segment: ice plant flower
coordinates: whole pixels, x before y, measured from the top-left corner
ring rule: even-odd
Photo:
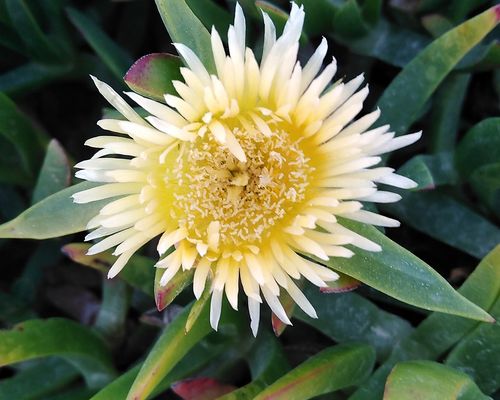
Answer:
[[[212,28],[211,41],[216,70],[212,75],[192,50],[182,44],[174,44],[187,66],[180,70],[185,82],[174,81],[177,94],[165,94],[165,105],[130,92],[126,94],[150,116],[143,118],[108,85],[93,77],[98,90],[127,120],[103,119],[97,123],[102,129],[123,135],[98,136],[87,141],[86,145],[100,149],[93,158],[79,163],[77,177],[103,184],[73,195],[76,204],[106,199],[110,200],[88,224],[87,240],[100,240],[88,250],[93,254],[115,247],[116,261],[108,273],[113,278],[141,246],[160,235],[157,247],[160,258],[156,267],[165,269],[160,282],[164,285],[181,270],[194,269],[193,292],[198,299],[205,289],[211,291],[210,322],[217,329],[224,292],[233,309],[237,309],[240,284],[247,297],[252,330],[257,332],[261,302],[265,300],[273,312],[285,323],[291,324],[278,298],[285,290],[308,316],[316,317],[315,310],[294,282],[302,277],[321,288],[339,277],[333,270],[303,257],[309,254],[324,261],[332,257],[350,257],[354,254],[345,244],[371,251],[381,251],[380,246],[341,225],[336,216],[379,226],[398,226],[397,221],[363,209],[363,202],[391,202],[399,200],[400,195],[377,189],[378,182],[400,188],[414,187],[414,182],[385,167],[372,168],[381,161],[379,155],[413,143],[420,137],[420,133],[396,137],[387,126],[369,129],[381,113],[377,110],[355,120],[368,94],[368,86],[361,88],[363,75],[346,82],[331,83],[337,68],[335,58],[322,69],[328,43],[324,39],[304,66],[297,61],[304,11],[292,2],[291,14],[281,36],[276,38],[275,27],[267,15],[263,14],[265,33],[260,65],[245,43],[245,21],[241,8],[236,6],[234,25],[228,29],[228,54],[218,32]],[[212,285],[205,285],[210,274]]]

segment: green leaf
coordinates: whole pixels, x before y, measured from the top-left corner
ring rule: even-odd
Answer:
[[[30,120],[20,112],[14,103],[4,94],[0,92],[0,135],[11,142],[17,151],[25,172],[32,175],[38,170],[43,154],[43,146],[45,139],[39,131],[35,129]]]
[[[500,240],[500,229],[479,214],[470,209],[452,197],[436,190],[428,192],[407,192],[401,201],[380,207],[383,211],[391,214],[413,228],[477,258],[483,258]]]
[[[468,131],[457,147],[456,151],[455,160],[457,167],[460,172],[466,179],[478,168],[485,165],[500,162],[500,157],[498,153],[500,146],[500,117],[489,118],[482,121],[477,124]]]
[[[166,53],[154,53],[143,56],[132,65],[124,76],[125,83],[134,91],[140,94],[158,101],[165,102],[164,94],[176,94],[172,81],[175,80],[182,80],[180,72],[181,62],[179,57]]]
[[[351,52],[375,58],[392,65],[400,67],[404,66],[417,55],[419,51],[429,44],[429,39],[425,36],[408,29],[390,23],[384,19],[380,19],[377,25],[361,38],[345,38],[340,35],[334,35],[335,40],[348,47]]]
[[[169,388],[173,382],[188,377],[205,365],[227,348],[226,346],[216,346],[212,344],[205,339],[198,342],[187,354],[158,385],[151,395],[153,396],[158,394]],[[91,400],[120,400],[125,399],[141,367],[141,365],[132,368],[97,393]]]
[[[408,336],[395,345],[390,357],[385,363],[381,365],[368,381],[348,399],[353,400],[370,400],[374,398],[381,398],[383,393],[385,380],[395,364],[400,361],[414,359],[438,359],[470,331],[480,324],[477,321],[439,313],[434,313],[428,317]],[[462,295],[488,311],[500,293],[500,246],[496,247],[488,256],[483,259],[459,290]]]
[[[381,125],[388,124],[399,134],[404,134],[417,117],[422,108],[442,81],[465,54],[484,38],[498,23],[500,6],[495,6],[460,25],[437,39],[428,46],[400,72],[385,91],[378,102],[378,107],[383,111],[378,123]],[[402,104],[404,104],[404,112],[402,112]]]
[[[88,43],[118,80],[121,81],[126,71],[132,63],[132,60],[126,52],[107,36],[107,34],[94,22],[84,14],[73,8],[68,8],[67,12],[70,20],[80,32]]]
[[[2,291],[0,291],[0,321],[8,325],[14,324],[29,319],[36,318],[36,314],[26,303],[22,301],[18,298],[13,295],[5,293]]]
[[[56,139],[52,139],[48,145],[46,153],[32,196],[32,204],[36,203],[53,194],[65,188],[70,184],[71,176],[69,161],[63,148]]]
[[[368,32],[368,28],[363,18],[362,11],[356,0],[347,0],[337,11],[334,16],[333,23],[333,28],[335,33],[345,38],[361,37]]]
[[[317,36],[330,31],[332,26],[332,18],[324,16],[334,15],[338,8],[331,0],[298,0],[295,2],[299,5],[303,5],[306,16],[304,22],[304,29],[307,34],[313,36]]]
[[[206,307],[192,327],[188,334],[185,333],[185,327],[190,307],[186,307],[166,328],[153,347],[141,368],[127,396],[127,400],[140,400],[147,399],[159,383],[186,354],[193,346],[211,331],[208,321],[208,307]]]
[[[122,279],[132,286],[153,297],[153,285],[155,273],[154,263],[156,262],[150,258],[134,254],[116,279]],[[63,253],[75,262],[101,271],[106,273],[116,260],[116,256],[112,256],[111,251],[104,252],[93,255],[86,254],[91,245],[82,243],[71,243],[62,248]]]
[[[375,353],[371,347],[364,345],[338,345],[324,350],[309,359],[279,379],[256,396],[253,400],[292,400],[309,399],[316,396],[358,384],[368,377],[373,367],[375,359]]]
[[[286,358],[283,348],[277,340],[267,331],[263,330],[257,337],[246,357],[252,376],[252,382],[218,399],[219,400],[248,400],[253,399],[256,395],[290,370],[290,367]]]
[[[490,398],[484,395],[473,381],[465,374],[435,362],[425,361],[412,361],[398,364],[394,369],[389,376],[387,382],[383,399],[386,400],[411,400],[415,399],[436,400],[486,400]]]
[[[97,315],[94,327],[106,340],[110,345],[115,347],[119,344],[125,333],[125,327],[126,319],[129,308],[129,304],[130,294],[127,285],[122,280],[109,280],[103,277],[103,290],[101,306]]]
[[[54,355],[61,357],[73,365],[82,373],[89,387],[100,387],[110,381],[115,375],[110,355],[103,342],[89,329],[73,321],[60,318],[52,318],[45,320],[30,320],[17,325],[11,330],[0,331],[0,366],[10,365],[17,362]]]
[[[452,151],[455,146],[459,128],[460,116],[470,79],[470,74],[455,73],[448,76],[443,82],[437,91],[433,101],[430,130],[426,133],[431,139],[431,148],[434,153]]]
[[[447,281],[423,261],[388,238],[374,227],[359,223],[342,219],[341,224],[378,244],[382,247],[382,252],[372,252],[360,249],[355,249],[355,255],[350,259],[338,258],[332,258],[328,261],[316,260],[327,265],[403,302],[429,310],[442,312],[479,320],[492,322],[492,318],[483,310],[456,292]]]
[[[313,305],[318,315],[317,319],[311,318],[299,310],[295,313],[294,317],[315,328],[331,339],[339,343],[354,341],[369,343],[376,351],[378,360],[383,360],[388,356],[397,342],[409,335],[412,329],[410,324],[402,318],[384,311],[368,300],[361,296],[354,293],[332,294],[321,293],[316,287],[307,286],[304,292]]]
[[[45,398],[42,400],[87,400],[96,392],[92,389],[83,388],[79,387],[78,388],[72,389],[56,395]]]
[[[229,26],[232,22],[232,18],[229,12],[220,6],[213,0],[206,0],[202,1],[196,0],[187,0],[187,4],[208,30],[214,26],[222,37],[227,31]]]
[[[79,373],[66,362],[60,359],[50,359],[42,360],[35,365],[24,370],[18,372],[12,377],[0,381],[0,400],[10,400],[14,399],[25,400],[44,398],[77,379]]]
[[[500,388],[500,355],[500,324],[487,324],[481,323],[461,341],[457,345],[450,353],[446,360],[446,364],[457,369],[462,371],[470,376],[479,387],[487,394],[491,394]],[[498,320],[500,319],[500,296],[490,310],[491,315]]]
[[[165,271],[165,270],[157,267],[154,282],[155,301],[158,310],[161,311],[167,307],[187,286],[191,285],[194,274],[194,269],[180,271],[163,287],[160,283],[161,278]]]
[[[64,54],[61,54],[46,35],[44,34],[30,9],[24,0],[5,0],[7,8],[12,25],[16,30],[33,59],[48,63],[62,61]]]
[[[500,162],[497,163],[485,165],[476,169],[469,178],[470,185],[476,194],[496,215],[500,217]]]
[[[186,3],[186,0],[167,1],[169,0],[155,0],[159,12],[165,26],[173,42],[183,44],[190,48],[198,57],[202,62],[209,73],[215,73],[215,66],[212,51],[210,34]]]
[[[8,95],[17,95],[32,91],[52,81],[68,75],[71,71],[71,67],[68,65],[46,65],[30,62],[19,67],[10,70],[0,75],[0,92],[3,92]]]
[[[434,155],[418,155],[412,158],[407,162],[398,170],[398,174],[403,175],[415,181],[418,185],[413,191],[417,191],[433,189],[437,186],[454,184],[458,181],[458,177],[454,167],[453,158],[451,153],[439,153]],[[403,192],[403,196],[405,197],[407,192]]]
[[[110,200],[104,200],[83,204],[75,204],[71,196],[78,192],[98,186],[97,184],[88,182],[83,182],[60,191],[50,196],[26,210],[14,219],[0,226],[0,238],[47,239],[66,235],[86,230],[86,226],[90,219],[98,214],[99,210]]]

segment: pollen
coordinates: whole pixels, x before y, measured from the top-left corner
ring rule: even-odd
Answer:
[[[314,171],[309,159],[301,147],[301,138],[287,131],[287,125],[270,120],[269,128],[272,133],[269,137],[257,130],[248,132],[242,126],[232,126],[232,133],[240,144],[246,156],[246,162],[242,162],[210,136],[206,136],[201,140],[184,144],[172,175],[172,182],[183,182],[177,188],[173,204],[174,214],[180,226],[188,232],[187,239],[195,243],[208,243],[209,226],[214,220],[220,224],[218,249],[223,249],[227,253],[237,253],[242,247],[255,246],[259,249],[262,242],[270,238],[275,230],[285,226],[294,214],[295,207],[302,205],[308,196],[309,181]]]

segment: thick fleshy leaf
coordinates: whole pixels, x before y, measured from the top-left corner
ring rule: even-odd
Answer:
[[[330,18],[325,18],[324,15],[333,15],[338,9],[338,5],[329,0],[297,0],[296,3],[304,6],[306,17],[304,21],[304,29],[310,36],[317,36],[325,33],[331,30],[331,26],[332,22]]]
[[[469,178],[469,183],[476,194],[496,215],[500,217],[500,162],[482,166],[476,169]]]
[[[298,400],[307,399],[361,383],[369,375],[373,367],[375,359],[375,353],[371,347],[364,345],[339,345],[324,350],[309,359],[279,379],[256,396],[253,400]]]
[[[160,382],[166,376],[194,345],[211,331],[208,319],[208,307],[205,308],[191,328],[191,329],[186,335],[185,328],[186,321],[191,307],[186,307],[176,318],[173,322],[168,325],[151,350],[140,370],[127,396],[127,400],[140,400],[147,399]]]
[[[117,79],[121,81],[124,74],[128,67],[132,64],[132,60],[130,56],[124,52],[125,51],[107,36],[107,35],[97,24],[84,14],[73,8],[68,8],[67,12],[70,20],[80,32],[88,43]]]
[[[194,269],[188,270],[180,270],[166,285],[162,286],[160,283],[161,278],[165,270],[157,267],[156,271],[154,285],[155,300],[158,311],[161,311],[167,307],[187,286],[191,285],[194,274]]]
[[[417,55],[430,42],[427,36],[418,33],[412,30],[401,27],[390,23],[384,19],[380,19],[376,27],[370,30],[369,33],[360,38],[345,38],[340,35],[333,35],[336,40],[349,48],[352,52],[363,55],[372,57],[394,66],[403,67]]]
[[[63,60],[64,54],[54,44],[44,33],[25,0],[6,0],[5,2],[8,13],[13,26],[22,40],[30,55],[36,60],[49,63]]]
[[[383,400],[412,400],[417,399],[434,400],[486,400],[490,398],[482,393],[475,383],[465,374],[443,365],[435,362],[425,361],[412,361],[398,364],[394,369],[389,376],[386,385]]]
[[[232,18],[229,12],[218,4],[213,0],[207,0],[203,1],[195,0],[187,0],[187,4],[201,21],[207,29],[211,29],[213,25],[218,31],[221,34],[225,33],[232,22]]]
[[[334,32],[346,38],[360,37],[368,32],[368,27],[365,22],[362,13],[362,11],[356,0],[348,0],[343,3],[335,13],[333,21],[333,25]]]
[[[436,186],[454,184],[458,181],[458,177],[454,165],[451,153],[439,153],[435,155],[418,155],[412,158],[403,165],[398,171],[398,173],[415,181],[419,185],[413,190],[416,191],[434,189]]]
[[[207,277],[204,290],[202,294],[198,300],[194,302],[193,306],[192,306],[186,321],[185,329],[186,333],[188,333],[199,317],[205,308],[206,304],[210,301],[211,296],[211,292],[212,280],[209,273]]]
[[[87,224],[91,218],[98,214],[99,211],[109,200],[104,200],[83,204],[75,204],[71,196],[76,193],[97,186],[97,184],[88,182],[84,182],[64,189],[44,199],[26,210],[14,219],[4,224],[0,225],[0,238],[46,239],[67,235],[86,230]]]
[[[33,62],[29,62],[21,66],[10,70],[0,75],[0,91],[10,96],[29,92],[43,86],[56,79],[61,78],[71,72],[71,65],[47,65]]]
[[[125,329],[126,319],[129,307],[130,293],[125,282],[118,280],[110,280],[103,278],[102,300],[101,305],[95,321],[94,327],[106,340],[110,345],[115,347],[119,344],[125,333]]]
[[[354,256],[348,259],[332,258],[328,261],[323,263],[401,301],[425,309],[447,313],[484,321],[492,321],[491,317],[483,310],[459,294],[450,286],[448,282],[428,265],[417,257],[388,238],[374,227],[359,223],[342,219],[341,223],[348,228],[382,246],[382,252],[371,252],[357,248]]]
[[[187,354],[159,384],[152,393],[153,397],[169,388],[173,382],[192,376],[194,372],[203,367],[215,357],[219,355],[225,348],[224,346],[215,346],[211,345],[204,340],[196,344]],[[101,390],[90,399],[95,400],[125,399],[142,365],[142,364],[132,368]]]
[[[478,326],[462,340],[458,344],[450,353],[446,360],[446,364],[451,366],[468,374],[481,389],[487,394],[491,394],[500,388],[500,347],[500,325],[496,324],[492,325],[483,323]],[[500,296],[491,308],[490,312],[498,321],[500,318]]]
[[[397,134],[405,133],[418,115],[424,105],[444,78],[463,57],[472,48],[484,38],[498,23],[500,19],[500,6],[496,6],[487,10],[453,29],[434,41],[415,57],[401,72],[386,89],[378,102],[378,106],[382,111],[382,115],[378,122],[379,125],[390,124]],[[401,111],[401,104],[404,104],[404,112]]]
[[[489,118],[482,121],[469,130],[459,144],[456,151],[455,161],[458,168],[462,175],[467,178],[478,168],[485,165],[499,162],[500,160],[498,153],[500,146],[500,117],[495,118]]]
[[[314,307],[318,315],[317,319],[310,318],[298,309],[294,317],[312,326],[336,342],[342,343],[356,341],[368,343],[376,349],[377,359],[382,360],[388,356],[397,342],[409,335],[412,329],[410,324],[402,318],[384,311],[368,300],[361,296],[354,293],[332,294],[321,293],[316,287],[309,286],[303,291]]]
[[[34,127],[28,117],[21,113],[14,103],[4,94],[0,92],[0,136],[4,138],[12,144],[16,150],[21,160],[21,164],[25,172],[33,175],[38,169],[43,157],[44,145],[46,139],[42,133]]]
[[[201,377],[199,378],[192,378],[175,383],[172,387],[173,392],[179,396],[184,400],[214,400],[226,394],[235,390],[235,386],[224,384],[214,379],[210,378]]]
[[[500,229],[485,218],[449,195],[436,191],[408,192],[403,195],[403,199],[396,203],[384,205],[380,207],[383,211],[395,216],[401,221],[413,228],[479,259],[483,257],[500,242]]]
[[[463,73],[455,73],[448,76],[443,82],[436,92],[433,102],[430,129],[425,133],[431,137],[431,150],[435,153],[452,151],[455,146],[459,129],[460,115],[471,75]]]
[[[68,158],[64,150],[58,141],[53,138],[48,145],[46,153],[32,196],[32,204],[36,203],[53,194],[69,186],[71,178],[71,172]]]
[[[370,379],[348,399],[353,400],[370,400],[374,398],[381,398],[383,393],[385,380],[393,367],[399,361],[415,359],[437,359],[463,338],[466,334],[479,325],[477,321],[439,313],[434,313],[427,318],[408,336],[395,345],[389,359],[377,369]],[[459,290],[461,294],[485,309],[490,309],[500,293],[500,246],[498,246],[486,257],[480,263]]]
[[[180,73],[181,61],[179,57],[166,53],[154,53],[143,56],[130,67],[124,77],[125,83],[134,91],[140,94],[158,101],[165,102],[164,95],[168,93],[173,95],[175,91],[172,80],[183,80]]]
[[[211,73],[215,72],[215,66],[212,52],[210,34],[186,3],[186,0],[178,0],[174,1],[164,0],[155,0],[159,12],[165,26],[173,42],[183,44],[190,48],[198,57],[202,62],[207,70]]]
[[[21,322],[25,320],[36,318],[36,313],[30,308],[28,304],[22,301],[14,295],[10,294],[0,291],[0,321],[8,326]]]
[[[252,378],[252,382],[222,397],[217,400],[239,400],[254,399],[255,396],[290,370],[290,367],[283,348],[274,336],[266,330],[260,332],[252,346],[247,353],[246,359],[249,366]]]
[[[155,261],[147,257],[142,256],[135,254],[128,262],[124,269],[120,272],[119,277],[134,287],[153,297],[153,284],[155,273],[154,265]],[[117,258],[111,254],[111,251],[104,252],[93,255],[86,254],[91,245],[83,243],[71,243],[62,248],[63,253],[77,263],[94,268],[106,273]]]
[[[18,324],[11,330],[0,331],[0,367],[18,362],[48,356],[60,356],[76,367],[83,375],[89,387],[100,387],[112,380],[116,374],[113,367],[110,354],[99,337],[87,328],[73,321],[60,318],[53,318],[45,320],[31,320]]]
[[[60,359],[51,359],[41,360],[33,366],[17,372],[14,376],[0,381],[0,400],[25,399],[36,399],[45,398],[50,394],[65,386],[78,378],[78,372],[65,361]]]

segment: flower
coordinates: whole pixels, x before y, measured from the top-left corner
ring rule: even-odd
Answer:
[[[398,226],[398,221],[364,210],[362,202],[392,202],[400,199],[399,195],[377,189],[377,182],[401,188],[414,187],[414,182],[385,167],[371,168],[381,161],[379,155],[413,143],[420,137],[420,132],[395,138],[388,125],[368,130],[381,113],[378,109],[354,121],[368,94],[368,86],[359,90],[363,75],[348,82],[331,83],[337,68],[335,58],[320,72],[327,50],[325,38],[303,68],[297,58],[304,15],[303,8],[293,3],[291,13],[282,35],[276,39],[275,28],[269,17],[263,13],[265,33],[260,66],[252,50],[245,46],[245,21],[241,7],[236,6],[234,25],[228,31],[228,55],[217,31],[212,28],[211,41],[216,73],[210,74],[192,50],[182,44],[174,44],[187,66],[180,70],[185,82],[173,81],[177,95],[165,94],[165,105],[130,92],[126,94],[150,115],[143,118],[108,85],[93,78],[98,90],[127,120],[103,119],[97,123],[102,129],[123,135],[101,136],[87,140],[86,145],[100,149],[93,158],[79,163],[77,177],[103,184],[73,195],[76,204],[106,199],[110,200],[88,224],[87,240],[101,239],[88,250],[93,254],[115,247],[114,254],[119,256],[107,275],[113,278],[140,247],[161,234],[157,247],[160,257],[156,267],[165,269],[160,281],[163,286],[181,270],[194,269],[193,291],[197,299],[204,292],[208,276],[212,275],[210,318],[212,328],[217,329],[224,292],[232,307],[237,310],[240,281],[247,298],[252,330],[256,334],[259,322],[260,304],[264,299],[276,315],[286,324],[290,322],[279,300],[280,291],[286,290],[302,310],[312,317],[317,317],[314,309],[295,283],[301,276],[320,287],[339,278],[333,270],[301,256],[310,254],[324,261],[332,257],[351,257],[354,253],[344,246],[348,244],[370,251],[381,251],[380,246],[341,225],[336,216],[385,227]],[[173,245],[175,250],[165,255]]]

